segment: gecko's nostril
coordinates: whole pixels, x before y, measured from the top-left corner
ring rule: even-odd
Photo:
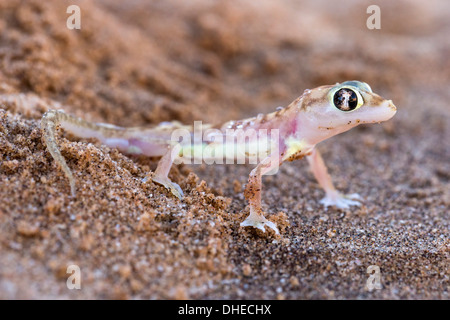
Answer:
[[[392,111],[396,111],[397,110],[395,105],[393,104],[392,100],[388,100],[389,106],[389,107]]]

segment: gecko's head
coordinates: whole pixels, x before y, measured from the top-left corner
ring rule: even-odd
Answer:
[[[314,131],[319,130],[323,135],[328,137],[348,130],[360,124],[367,123],[378,123],[388,120],[394,116],[396,112],[396,108],[391,100],[386,100],[373,92],[369,85],[363,82],[355,81],[347,81],[342,83],[331,86],[322,86],[305,93],[302,106],[310,123],[314,126]]]

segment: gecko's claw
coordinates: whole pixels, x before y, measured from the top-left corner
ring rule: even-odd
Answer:
[[[362,198],[357,194],[350,194],[348,195],[342,194],[338,192],[334,192],[334,193],[327,194],[320,202],[322,204],[327,208],[330,206],[334,206],[340,209],[347,209],[351,207],[352,206],[361,206],[361,204]]]
[[[249,216],[239,225],[242,227],[254,227],[259,229],[264,232],[265,232],[265,226],[269,227],[270,228],[278,235],[280,234],[276,224],[268,220],[260,213],[251,212]]]
[[[163,186],[168,189],[171,193],[181,200],[183,200],[182,199],[184,195],[182,190],[179,185],[171,181],[167,178],[163,178],[154,176],[154,177],[151,178],[152,181]]]

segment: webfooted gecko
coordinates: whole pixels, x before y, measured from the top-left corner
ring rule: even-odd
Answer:
[[[44,143],[69,180],[72,196],[76,191],[75,178],[59,150],[56,139],[56,128],[58,124],[68,131],[81,138],[96,138],[109,147],[118,148],[122,153],[161,157],[156,170],[148,174],[144,181],[152,181],[165,187],[175,196],[182,200],[183,192],[180,187],[169,179],[168,174],[175,159],[200,158],[204,161],[218,160],[217,158],[236,159],[238,153],[246,158],[256,157],[258,161],[257,166],[251,171],[244,195],[250,204],[250,214],[240,225],[244,227],[255,227],[265,232],[265,226],[270,228],[279,235],[278,226],[265,218],[261,205],[262,176],[274,172],[284,161],[292,161],[306,156],[312,171],[319,184],[325,190],[325,197],[320,201],[325,207],[334,206],[341,208],[360,205],[358,194],[346,195],[336,190],[321,156],[315,146],[322,141],[352,128],[360,124],[377,123],[389,120],[397,111],[391,100],[386,100],[374,93],[367,83],[356,81],[347,81],[339,84],[322,86],[306,91],[286,108],[278,108],[275,112],[243,120],[227,122],[220,126],[202,125],[208,132],[202,135],[200,140],[195,138],[195,126],[186,126],[174,121],[147,128],[126,128],[105,124],[88,122],[59,110],[50,110],[45,113],[41,121]],[[251,148],[257,144],[256,150]]]

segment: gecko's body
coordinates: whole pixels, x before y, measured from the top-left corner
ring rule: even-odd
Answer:
[[[250,206],[250,214],[240,226],[252,226],[264,231],[266,225],[278,233],[277,227],[265,218],[261,208],[261,198],[262,176],[271,172],[284,162],[307,157],[314,175],[326,194],[322,202],[325,206],[333,205],[342,208],[360,204],[355,199],[357,195],[347,196],[339,193],[334,187],[321,157],[315,147],[318,143],[330,137],[346,131],[362,123],[375,123],[389,120],[397,111],[391,100],[385,100],[372,92],[371,88],[365,83],[356,81],[348,81],[340,84],[319,87],[311,90],[307,90],[287,107],[272,113],[238,121],[230,121],[218,127],[210,126],[203,126],[204,133],[201,139],[192,139],[195,135],[193,126],[186,126],[176,122],[164,123],[152,128],[125,128],[104,124],[95,124],[70,116],[62,111],[50,110],[43,117],[41,126],[45,142],[54,159],[60,164],[70,182],[72,194],[75,195],[75,181],[69,168],[59,151],[56,141],[56,127],[58,123],[66,130],[80,137],[89,138],[96,138],[109,147],[115,147],[126,154],[141,154],[149,156],[162,156],[157,169],[146,178],[164,186],[181,200],[183,193],[179,186],[168,179],[169,171],[175,159],[179,157],[192,159],[198,157],[207,162],[219,158],[236,158],[239,153],[247,158],[258,158],[259,162],[250,175],[245,194]],[[236,146],[237,152],[229,152],[231,143]],[[257,149],[250,148],[255,144],[259,145]]]

